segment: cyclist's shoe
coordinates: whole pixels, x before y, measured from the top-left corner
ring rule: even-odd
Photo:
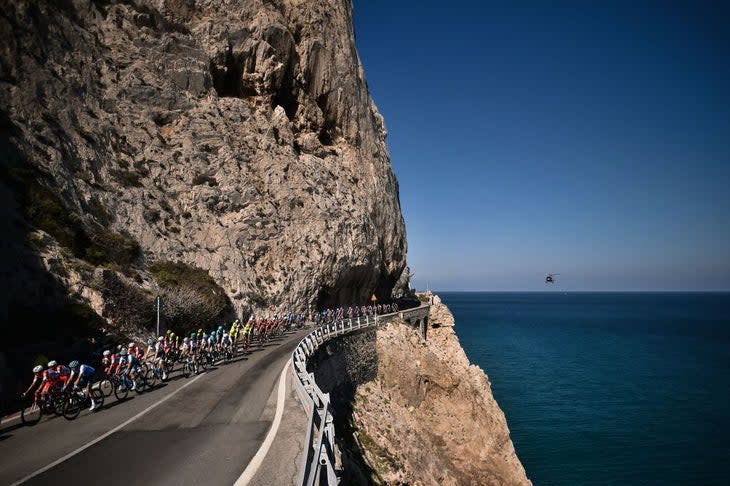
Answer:
[[[135,391],[136,389],[136,381],[134,381],[133,380],[132,385],[130,389],[131,391]]]
[[[93,412],[96,408],[96,402],[95,402],[92,397],[91,402],[91,406],[89,410]]]
[[[162,373],[162,378],[163,380],[167,380],[167,373],[165,372]]]

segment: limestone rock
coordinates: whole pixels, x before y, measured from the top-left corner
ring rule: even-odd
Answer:
[[[2,163],[17,167],[26,164],[48,173],[67,208],[88,225],[102,224],[136,239],[144,253],[134,270],[138,280],[146,282],[145,266],[155,260],[179,260],[203,268],[225,289],[239,313],[258,308],[287,309],[363,301],[373,292],[388,295],[405,267],[406,239],[398,198],[398,185],[390,165],[383,119],[370,97],[355,46],[351,1],[255,0],[151,0],[43,2],[32,0],[5,0],[0,18],[0,115],[3,147],[13,148]],[[89,201],[97,201],[111,217],[106,223],[87,209]],[[100,296],[78,293],[101,309]]]
[[[346,482],[353,484],[372,483],[434,485],[531,485],[515,452],[505,417],[494,398],[488,378],[480,368],[470,364],[454,332],[454,319],[447,307],[438,300],[431,310],[428,340],[424,342],[415,329],[397,321],[370,334],[341,338],[338,343],[329,343],[327,355],[316,355],[314,367],[317,384],[334,398],[336,426]]]

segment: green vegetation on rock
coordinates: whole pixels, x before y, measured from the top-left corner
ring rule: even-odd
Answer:
[[[150,270],[162,290],[163,306],[163,314],[169,326],[177,332],[188,332],[199,327],[205,327],[221,319],[230,308],[230,302],[225,292],[205,270],[181,262],[159,261],[150,265]]]

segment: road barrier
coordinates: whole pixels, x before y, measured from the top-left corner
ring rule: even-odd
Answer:
[[[330,486],[335,486],[338,482],[335,470],[335,431],[329,393],[322,392],[314,378],[314,374],[307,371],[307,362],[320,346],[333,338],[366,329],[372,329],[398,318],[419,323],[426,322],[430,306],[425,303],[418,307],[388,314],[345,319],[320,326],[300,341],[293,353],[291,362],[292,370],[295,376],[294,385],[301,402],[308,415],[308,424],[306,436],[306,451],[300,471],[297,484],[305,486],[319,485],[323,482]]]

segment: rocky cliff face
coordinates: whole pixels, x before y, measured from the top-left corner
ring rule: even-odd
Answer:
[[[301,308],[363,300],[373,292],[388,295],[405,267],[406,241],[396,182],[389,160],[384,123],[370,97],[355,46],[350,0],[255,0],[133,0],[111,1],[69,0],[51,2],[1,0],[0,27],[0,123],[6,224],[13,229],[12,253],[24,257],[4,260],[5,273],[28,275],[32,266],[51,275],[50,284],[74,294],[108,320],[108,296],[99,287],[100,271],[116,273],[125,286],[154,291],[156,284],[147,271],[152,261],[181,261],[208,272],[229,298],[235,310]],[[7,305],[31,295],[44,296],[38,289],[43,278],[30,276]],[[28,215],[28,201],[38,201],[38,192],[50,202]],[[119,249],[124,258],[108,257]],[[32,254],[42,258],[31,265]]]
[[[428,339],[424,342],[415,329],[397,321],[375,332],[341,339],[316,355],[315,377],[322,390],[330,392],[335,404],[336,427],[345,475],[350,483],[366,484],[371,483],[429,485],[530,485],[524,469],[516,455],[504,415],[494,399],[487,376],[479,367],[470,364],[453,329],[454,319],[447,307],[437,300],[431,311]]]

